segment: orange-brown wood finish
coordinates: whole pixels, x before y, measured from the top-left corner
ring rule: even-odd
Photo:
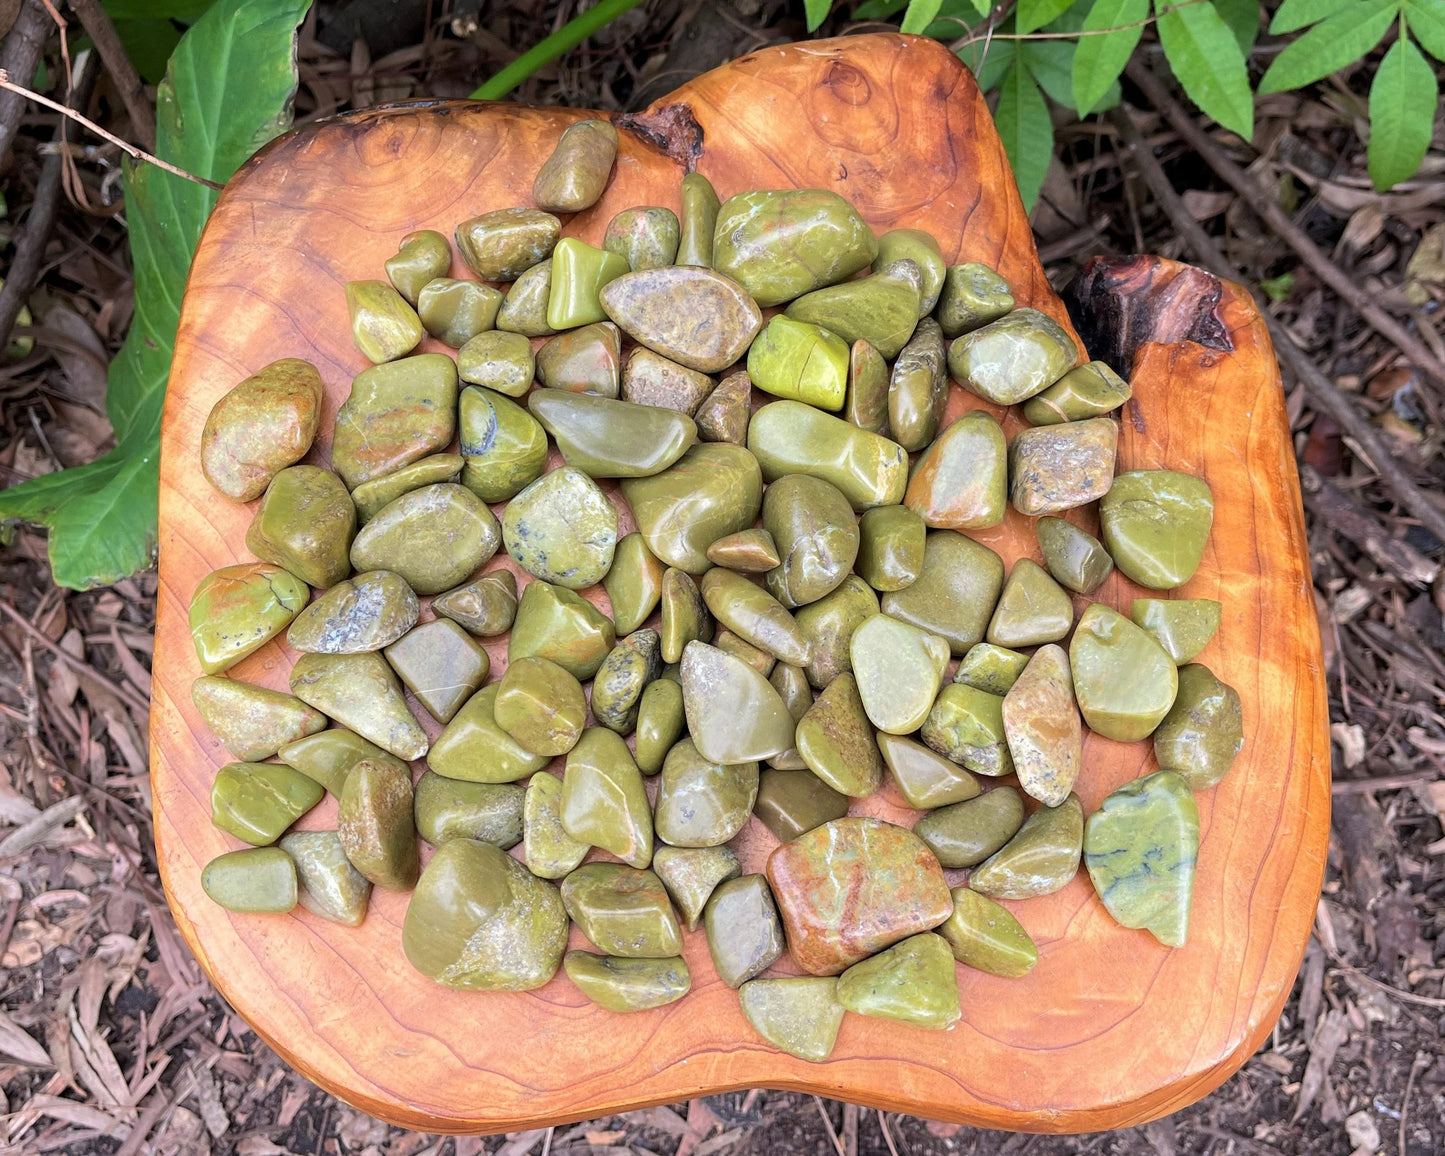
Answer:
[[[190,705],[190,683],[200,672],[187,632],[187,604],[202,575],[247,557],[242,540],[253,509],[218,496],[199,473],[199,433],[210,406],[232,385],[278,357],[306,357],[318,366],[328,389],[322,436],[309,461],[326,462],[331,419],[364,361],[350,343],[342,283],[377,276],[403,233],[529,201],[533,175],[575,111],[457,103],[370,110],[286,136],[248,164],[223,193],[191,270],[166,406],[161,467],[160,597],[152,729],[155,824],[162,877],[181,932],[220,991],[279,1053],[315,1082],[373,1115],[428,1131],[497,1131],[572,1120],[749,1085],[802,1089],[900,1111],[1000,1128],[1061,1132],[1133,1125],[1184,1106],[1226,1079],[1267,1035],[1293,982],[1314,910],[1326,849],[1329,797],[1325,694],[1297,484],[1279,379],[1264,327],[1242,290],[1154,258],[1094,269],[1079,290],[1132,366],[1136,397],[1123,412],[1120,469],[1165,466],[1206,476],[1216,494],[1216,525],[1199,574],[1177,594],[1221,599],[1224,624],[1201,658],[1242,694],[1247,746],[1223,786],[1199,796],[1203,836],[1189,944],[1174,952],[1109,920],[1083,874],[1056,896],[1011,905],[1041,948],[1031,975],[1010,981],[959,968],[964,1019],[946,1034],[850,1015],[829,1063],[811,1066],[764,1045],[743,1020],[735,994],[716,980],[701,933],[687,937],[692,993],[666,1008],[621,1017],[593,1007],[561,976],[533,994],[457,993],[431,984],[409,968],[399,945],[406,895],[378,892],[361,929],[342,928],[309,916],[235,917],[210,903],[199,887],[202,864],[236,844],[210,826],[209,789],[216,768],[229,760]],[[565,228],[596,243],[614,212],[638,204],[678,205],[678,181],[688,166],[707,174],[722,196],[757,187],[824,187],[848,197],[878,231],[905,225],[932,231],[949,260],[980,260],[1001,269],[1021,303],[1067,318],[1043,276],[1001,146],[973,80],[948,51],[922,38],[871,36],[766,49],[697,79],[640,116],[623,120],[617,172],[604,199]],[[1079,792],[1090,811],[1117,785],[1154,768],[1148,744],[1120,745],[1089,735]],[[273,643],[231,671],[233,676],[283,689],[294,654]],[[1007,557],[1040,556],[1028,521],[1011,512],[1004,526],[978,536]],[[774,841],[754,819],[737,843],[749,870],[758,870]],[[891,786],[855,809],[907,822],[912,818]],[[1094,597],[1124,609],[1141,591],[1116,575]],[[330,798],[304,824],[334,824]],[[952,411],[983,405],[955,388]]]

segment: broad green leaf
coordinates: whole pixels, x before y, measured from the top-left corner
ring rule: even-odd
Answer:
[[[1269,26],[1270,34],[1277,35],[1290,32],[1325,19],[1355,0],[1284,0],[1273,16]]]
[[[1212,5],[1197,3],[1171,9],[1161,0],[1156,0],[1158,35],[1167,60],[1186,93],[1202,111],[1223,126],[1249,140],[1253,131],[1253,103],[1245,58],[1233,34]]]
[[[833,0],[804,0],[804,5],[807,31],[811,32],[817,29],[830,12]]]
[[[1074,105],[1082,116],[1094,110],[1110,87],[1121,74],[1143,33],[1143,22],[1148,14],[1149,0],[1096,0],[1084,23],[1083,30],[1087,34],[1080,37],[1073,61],[1071,83]],[[1104,34],[1103,29],[1115,29]]]
[[[995,90],[1015,60],[1018,41],[995,39],[987,42],[981,41],[968,44],[959,49],[957,55],[974,74],[980,89],[986,92]]]
[[[942,0],[910,0],[900,30],[904,33],[921,33],[933,22],[942,5]]]
[[[114,19],[114,27],[129,58],[143,80],[150,84],[158,84],[164,77],[166,64],[181,35],[181,29],[170,19]]]
[[[1430,144],[1434,116],[1439,93],[1435,72],[1417,46],[1403,34],[1387,51],[1381,61],[1372,84],[1369,101],[1370,131],[1367,154],[1368,170],[1377,189],[1383,191],[1413,175],[1417,170]]]
[[[1065,40],[1033,40],[1019,42],[1019,57],[1044,93],[1056,103],[1072,110],[1074,105],[1071,83],[1073,58],[1076,50],[1076,42]]]
[[[994,121],[1011,163],[1026,211],[1032,211],[1045,177],[1053,153],[1053,128],[1043,96],[1026,66],[1016,60],[1003,77]]]
[[[1391,24],[1398,7],[1398,0],[1358,0],[1312,28],[1287,46],[1265,72],[1258,89],[1261,94],[1297,89],[1322,78],[1358,60],[1375,47]]]
[[[908,6],[908,0],[865,0],[853,12],[854,18],[858,20],[881,20],[893,15]]]
[[[1214,0],[1214,6],[1225,23],[1233,33],[1243,53],[1247,55],[1257,40],[1260,24],[1260,12],[1258,0]]]
[[[161,411],[187,272],[203,227],[217,196],[211,189],[144,165],[126,169],[126,208],[135,279],[135,316],[123,347],[110,367],[107,409],[117,437],[117,448],[94,464],[49,475],[0,492],[0,519],[21,518],[49,526],[52,573],[57,584],[80,589],[117,580],[150,563],[156,545],[159,438]],[[294,55],[295,31],[310,0],[218,0],[180,41],[157,93],[158,155],[190,172],[223,182],[261,145],[288,126],[297,79]]]
[[[980,17],[987,16],[992,9],[993,5],[993,0],[970,0]]]
[[[1016,17],[1019,33],[1028,33],[1036,30],[1053,21],[1074,4],[1075,0],[1018,0]]]
[[[1438,60],[1445,61],[1445,0],[1404,0],[1403,12],[1410,31],[1425,51]]]

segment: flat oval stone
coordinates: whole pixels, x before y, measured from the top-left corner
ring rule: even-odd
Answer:
[[[289,687],[297,697],[401,760],[419,759],[428,753],[428,738],[406,705],[398,679],[383,657],[375,651],[349,655],[303,654],[292,668]]]
[[[509,570],[500,569],[483,575],[475,580],[434,597],[430,605],[433,612],[455,622],[476,637],[491,637],[507,632],[511,627],[516,613],[518,598],[515,575]]]
[[[737,280],[763,306],[779,305],[816,289],[842,281],[871,264],[878,253],[878,241],[852,204],[834,192],[818,190],[751,191],[730,197],[718,210],[713,240],[713,267]]]
[[[776,544],[771,533],[763,527],[747,529],[723,536],[710,545],[707,550],[707,559],[717,566],[743,573],[764,573],[776,567],[781,561]]]
[[[668,409],[559,390],[543,389],[530,394],[528,407],[554,439],[568,465],[594,478],[651,476],[673,464],[696,441],[696,427],[689,417]]]
[[[918,267],[922,277],[922,296],[919,307],[920,318],[932,313],[939,298],[948,268],[936,238],[924,230],[906,229],[891,229],[878,238],[878,252],[873,265],[883,268],[900,260],[912,260]]]
[[[1146,632],[1107,606],[1095,602],[1082,614],[1068,650],[1075,694],[1087,725],[1101,735],[1124,743],[1146,738],[1171,709],[1177,690],[1177,671],[1171,659]]]
[[[277,753],[283,762],[311,778],[339,798],[346,777],[353,765],[365,758],[385,757],[386,753],[380,748],[350,731],[338,728],[318,732],[283,746]]]
[[[624,741],[611,730],[589,727],[568,755],[564,774],[561,816],[564,829],[572,838],[605,849],[636,868],[645,867],[651,860],[653,848],[653,818],[641,775]],[[599,947],[608,948],[593,938]]]
[[[482,688],[470,697],[438,737],[428,756],[428,766],[432,771],[450,778],[483,783],[506,783],[525,778],[544,767],[549,760],[548,756],[538,755],[521,746],[495,721],[494,709],[499,683]]]
[[[201,436],[201,464],[205,476],[218,491],[237,501],[248,501],[260,495],[279,471],[304,457],[312,445],[319,419],[324,390],[317,367],[302,359],[288,358],[271,363],[224,394],[209,411]]]
[[[805,474],[791,474],[778,479],[766,489],[762,509],[763,524],[773,537],[780,557],[779,566],[768,575],[768,588],[784,606],[799,606],[814,602],[833,591],[851,571],[859,549],[859,530],[849,501],[833,484]]]
[[[1108,796],[1085,824],[1083,847],[1084,863],[1097,894],[1112,917],[1124,927],[1146,929],[1167,947],[1180,947],[1186,942],[1199,842],[1199,815],[1192,790],[1184,779],[1172,771],[1163,770],[1123,785]]]
[[[509,639],[508,652],[509,663],[531,655],[550,659],[582,682],[594,676],[616,641],[614,624],[600,610],[571,590],[535,579],[523,591]]]
[[[457,481],[465,463],[460,454],[433,454],[401,468],[394,472],[361,484],[352,493],[352,500],[356,506],[358,521],[364,525],[387,505],[402,495],[432,484]]]
[[[854,341],[850,349],[848,383],[841,417],[848,422],[870,432],[886,437],[889,433],[888,401],[889,369],[881,354],[866,340]]]
[[[611,863],[591,863],[578,868],[563,880],[561,891],[566,910],[589,941],[606,954],[628,958],[670,958],[680,954],[682,943],[681,930],[662,882],[654,872]]]
[[[458,839],[445,843],[428,862],[408,905],[402,929],[402,946],[408,960],[419,972],[443,986],[470,990],[525,991],[544,986],[557,971],[567,944],[568,918],[557,887],[536,877],[500,849],[474,840]]]
[[[621,488],[647,546],[664,564],[698,575],[710,568],[705,550],[720,537],[752,526],[761,507],[763,484],[758,462],[745,448],[725,443],[701,443],[690,448],[675,465],[651,477],[622,480]]]
[[[415,625],[420,609],[416,595],[398,574],[377,569],[338,583],[323,593],[294,620],[287,634],[287,642],[298,651],[339,654],[378,650],[390,645]]]
[[[934,1030],[946,1030],[962,1017],[953,955],[947,942],[937,934],[923,933],[904,940],[873,957],[851,966],[838,978],[837,999],[845,1009],[859,1014],[887,1018],[916,1027]]]
[[[1234,689],[1221,681],[1206,667],[1200,664],[1189,664],[1178,669],[1178,694],[1170,711],[1153,733],[1154,756],[1162,769],[1175,771],[1195,790],[1208,789],[1222,781],[1243,746],[1243,727],[1240,695]]]
[[[818,689],[825,688],[842,674],[852,670],[851,643],[857,628],[880,611],[877,597],[862,579],[850,574],[837,588],[819,600],[798,609],[794,620],[812,655],[804,666],[807,682]]]
[[[1091,593],[1107,578],[1114,568],[1114,562],[1100,542],[1087,532],[1059,517],[1042,517],[1034,525],[1041,550],[1050,573],[1065,589],[1084,594]]]
[[[924,450],[935,439],[947,402],[949,385],[946,367],[946,356],[941,329],[933,319],[926,317],[918,322],[914,335],[898,355],[891,372],[888,393],[888,422],[892,438],[910,452]]]
[[[739,370],[724,377],[701,404],[693,416],[697,426],[699,436],[702,440],[744,445],[746,440],[750,410],[752,384],[746,370]]]
[[[414,820],[414,794],[409,770],[390,759],[379,760],[367,759],[356,764],[348,775],[339,802],[337,832],[347,858],[356,869],[376,886],[387,890],[410,890],[416,883],[421,869]]]
[[[276,841],[292,824],[320,801],[325,791],[314,780],[282,763],[238,763],[223,765],[216,773],[211,792],[212,823],[216,827],[254,846],[268,845]]]
[[[894,734],[908,734],[922,727],[936,697],[949,657],[947,642],[935,635],[881,613],[860,624],[850,641],[852,668],[868,718],[879,730]]]
[[[560,234],[561,222],[552,214],[535,209],[517,207],[492,211],[464,221],[457,225],[455,235],[457,247],[464,261],[481,280],[500,282],[513,281],[540,262],[550,257]]]
[[[526,657],[510,663],[498,684],[492,712],[496,723],[518,743],[533,754],[550,757],[566,754],[576,745],[585,727],[587,704],[580,682],[568,672],[546,658]]]
[[[1038,564],[1027,558],[1020,558],[1016,562],[1006,581],[988,628],[987,642],[1004,647],[1028,647],[1056,641],[1066,636],[1073,624],[1073,610],[1071,598]]]
[[[1016,405],[1039,393],[1061,378],[1074,364],[1079,353],[1073,339],[1055,320],[1033,308],[1019,308],[956,339],[949,350],[948,365],[952,376],[976,394],[999,405]]]
[[[490,670],[490,656],[456,623],[444,618],[419,625],[384,650],[385,657],[407,688],[439,723],[447,723],[486,680]]]
[[[713,187],[706,177],[696,171],[683,175],[680,191],[680,240],[676,261],[676,265],[710,267],[712,263],[714,232],[720,201]]]
[[[909,806],[921,810],[929,810],[970,799],[978,795],[981,789],[977,780],[971,773],[912,739],[879,732],[876,736],[876,744],[902,795]]]
[[[666,568],[648,548],[641,534],[635,531],[620,539],[617,545],[612,565],[603,581],[617,631],[626,634],[636,630],[652,613],[660,601],[663,578]]]
[[[1082,732],[1077,712],[1069,657],[1061,647],[1051,644],[1039,648],[1003,699],[1002,714],[1005,736],[1022,789],[1049,807],[1060,805],[1074,788],[1082,762]]]
[[[540,208],[559,213],[576,213],[591,207],[606,189],[618,148],[618,131],[610,122],[595,117],[572,123],[561,135],[556,146],[539,171],[533,186],[533,199]]]
[[[390,362],[411,352],[421,341],[424,331],[416,311],[388,282],[377,280],[358,280],[345,283],[345,296],[350,318],[353,344],[372,363]]]
[[[922,283],[921,269],[911,261],[904,260],[878,270],[870,275],[817,289],[794,300],[786,309],[787,317],[821,326],[840,337],[845,344],[865,339],[886,359],[898,358],[919,324]]]
[[[830,330],[780,314],[772,318],[748,350],[747,367],[751,382],[766,393],[835,411],[843,407],[848,379],[849,345]]]
[[[513,784],[484,784],[452,779],[427,771],[414,786],[414,817],[416,829],[422,839],[435,847],[457,838],[473,839],[506,850],[521,841],[523,833],[524,788]]]
[[[1117,423],[1107,417],[1034,428],[1020,432],[1011,444],[1009,458],[1010,496],[1015,509],[1027,516],[1056,513],[1083,505],[1107,494],[1112,484],[1118,433]]]
[[[1184,599],[1178,600],[1134,599],[1130,613],[1133,622],[1146,632],[1170,657],[1178,666],[1188,663],[1202,651],[1218,630],[1222,615],[1222,603],[1211,599]]]
[[[461,380],[487,388],[510,397],[522,397],[531,387],[535,374],[535,360],[530,341],[520,333],[489,330],[476,334],[460,347],[457,356],[458,375]]]
[[[809,831],[848,814],[849,798],[830,787],[808,770],[767,769],[761,773],[755,813],[759,819],[780,842],[786,843]]]
[[[787,977],[751,980],[739,989],[741,1007],[749,1023],[765,1041],[798,1058],[817,1063],[824,1062],[831,1054],[846,1010],[836,999],[837,980],[831,977]]]
[[[939,808],[924,816],[914,825],[913,833],[922,840],[946,868],[972,867],[986,860],[1007,844],[1019,830],[1025,819],[1025,810],[1021,794],[1010,786],[998,786],[972,799]]]
[[[549,256],[520,274],[506,293],[495,323],[498,330],[515,333],[529,337],[549,337],[555,332],[547,323],[547,311],[550,300],[552,273],[552,262]]]
[[[880,602],[883,613],[946,639],[954,656],[961,656],[983,639],[1005,577],[1003,561],[994,551],[953,530],[933,530],[927,535],[922,566],[915,581],[903,589],[885,594]]]
[[[956,960],[978,970],[1006,978],[1017,978],[1030,972],[1037,963],[1037,949],[1032,939],[1011,912],[993,900],[965,887],[953,889],[954,912],[938,931],[948,944]]]
[[[409,302],[414,305],[423,286],[433,279],[444,276],[450,267],[452,256],[450,244],[445,236],[433,230],[417,230],[403,235],[397,253],[385,261],[384,266],[393,287]]]
[[[1110,413],[1132,397],[1132,388],[1103,361],[1092,361],[1071,370],[1051,386],[1028,401],[1022,410],[1025,419],[1036,426],[1081,420]]]
[[[709,643],[713,637],[713,623],[697,585],[688,574],[675,568],[668,568],[663,577],[660,618],[660,654],[665,663],[678,663],[687,644],[696,639]]]
[[[1213,522],[1213,498],[1208,483],[1194,475],[1166,470],[1140,470],[1119,475],[1100,505],[1100,519],[1104,542],[1120,571],[1138,584],[1155,589],[1172,589],[1188,581],[1199,567]]]
[[[661,770],[668,752],[682,734],[685,723],[685,709],[681,683],[668,679],[659,679],[648,684],[640,700],[635,735],[635,760],[643,775],[655,775]]]
[[[632,271],[670,266],[675,263],[680,241],[680,226],[678,218],[670,208],[649,206],[626,209],[616,214],[608,224],[604,237],[604,248],[623,257]]]
[[[858,512],[874,506],[899,504],[907,485],[908,457],[901,445],[799,402],[784,400],[767,404],[755,412],[750,420],[747,445],[761,467],[764,480],[770,482],[789,474],[806,474],[834,484]]]
[[[562,964],[569,978],[590,1001],[609,1011],[620,1013],[645,1010],[674,1002],[690,991],[691,981],[687,963],[679,956],[663,959],[635,959],[598,955],[580,950],[567,952]]]
[[[663,764],[654,817],[657,837],[670,845],[696,848],[722,845],[732,839],[744,826],[751,815],[758,789],[758,767],[756,762],[723,765],[710,762],[699,753],[690,739],[682,737],[669,752]]]
[[[843,794],[856,798],[864,798],[876,791],[882,780],[883,763],[853,675],[845,672],[832,681],[797,724],[795,746],[809,769],[823,781]]]
[[[278,565],[312,587],[326,588],[346,577],[350,571],[348,552],[356,532],[356,510],[339,477],[320,467],[301,465],[281,470],[271,482],[256,511],[245,537],[246,548],[260,559]]]
[[[644,629],[621,639],[608,655],[594,677],[590,705],[599,724],[621,735],[631,734],[635,727],[642,695],[646,687],[660,676],[663,666],[661,641],[657,631]]]
[[[1032,813],[1006,845],[974,870],[969,879],[970,888],[996,899],[1025,899],[1057,892],[1069,883],[1077,872],[1082,852],[1083,830],[1083,809],[1077,795],[1069,794],[1063,803],[1056,807],[1043,806]]]
[[[857,573],[874,591],[887,592],[903,589],[915,580],[922,567],[927,528],[919,514],[907,506],[881,506],[865,511],[859,521],[860,544],[855,566]]]
[[[872,818],[850,817],[831,821],[782,844],[768,857],[767,876],[784,923],[790,952],[796,965],[809,974],[835,974],[907,936],[939,925],[951,914],[952,902],[938,861],[921,841],[905,829]]]
[[[605,321],[606,314],[601,305],[599,295],[603,286],[629,271],[626,260],[611,252],[591,246],[575,237],[565,237],[557,242],[552,257],[552,272],[547,314],[547,326],[558,331]]]
[[[617,540],[617,512],[611,503],[587,474],[569,465],[546,473],[510,500],[503,515],[502,534],[507,551],[525,570],[539,578],[570,589],[580,589],[599,583],[611,566]]]
[[[682,917],[684,927],[689,931],[695,931],[701,922],[707,901],[720,884],[741,874],[741,865],[736,853],[728,846],[693,848],[665,846],[656,849],[652,868],[662,881]]]
[[[759,874],[750,874],[720,884],[707,902],[705,913],[706,936],[710,955],[719,978],[728,986],[735,989],[760,974],[783,954],[786,944],[774,901],[765,878]]]
[[[536,373],[544,387],[577,393],[587,393],[613,399],[619,396],[621,367],[620,334],[616,326],[606,321],[587,325],[552,338],[541,346],[535,356]]]
[[[734,280],[707,269],[680,265],[627,273],[606,285],[601,291],[601,302],[609,317],[635,341],[676,362],[703,373],[718,373],[740,359],[761,329],[761,313],[755,300]]]
[[[708,375],[686,367],[643,347],[637,347],[630,355],[623,369],[621,392],[624,399],[637,405],[665,409],[691,417],[713,391],[715,383]]]
[[[326,718],[306,702],[291,695],[231,679],[217,676],[204,676],[193,681],[191,692],[192,701],[205,724],[234,758],[243,762],[256,762],[274,755],[279,748],[325,728]]]
[[[449,355],[426,353],[366,369],[353,380],[351,391],[337,412],[331,451],[331,464],[350,489],[385,475],[422,458],[446,450],[456,434],[458,389],[456,367]]]
[[[347,859],[338,834],[335,830],[293,832],[281,838],[279,846],[294,860],[298,889],[298,901],[302,907],[327,921],[353,927],[361,925],[365,918],[372,885]]]
[[[289,913],[296,905],[298,897],[296,867],[290,855],[278,847],[244,849],[220,855],[208,862],[202,872],[201,879],[203,890],[212,900],[225,909],[244,914]]]
[[[948,267],[938,303],[937,316],[946,337],[952,339],[1002,318],[1013,310],[1014,300],[1007,282],[996,271],[981,263],[965,263]]]
[[[977,773],[992,777],[999,777],[1013,772],[1014,767],[1006,740],[1003,716],[1003,698],[964,684],[956,683],[943,687],[922,726],[921,737],[930,748]]]
[[[705,573],[701,585],[701,597],[717,620],[744,640],[782,661],[795,665],[805,665],[812,657],[810,645],[800,626],[784,606],[767,591],[742,575],[719,567]]]
[[[547,437],[544,429],[526,410],[509,399],[477,386],[470,386],[462,391],[459,404],[461,453],[466,460],[461,483],[484,502],[491,504],[510,500],[543,474],[546,465]]]
[[[681,667],[683,695],[688,729],[698,750],[710,762],[732,764],[765,760],[794,746],[794,721],[775,689],[761,674],[740,660],[696,640],[684,650]]]
[[[582,861],[589,849],[589,844],[573,839],[566,831],[561,822],[562,780],[551,773],[537,773],[532,776],[526,788],[523,806],[523,858],[529,870],[540,878],[559,879],[573,871]]]
[[[469,280],[438,277],[423,287],[416,304],[417,314],[426,331],[443,344],[458,350],[479,333],[491,330],[503,299],[503,294],[495,288]]]
[[[408,492],[385,507],[355,536],[350,553],[351,564],[357,571],[388,570],[398,574],[416,593],[428,595],[445,591],[467,578],[495,554],[502,536],[496,519],[484,502],[467,488],[451,483],[443,483]]]
[[[306,605],[310,591],[304,582],[281,567],[263,561],[224,567],[210,573],[197,584],[189,606],[188,627],[202,671],[209,675],[222,673],[279,635]]]
[[[953,681],[999,696],[1006,695],[1027,665],[1030,656],[1001,646],[984,642],[970,648],[958,665]]]
[[[1006,438],[996,419],[982,410],[972,411],[951,424],[925,451],[915,466],[904,499],[904,505],[919,516],[928,527],[958,530],[975,529],[997,525],[1004,519],[1008,498],[1008,458]]]

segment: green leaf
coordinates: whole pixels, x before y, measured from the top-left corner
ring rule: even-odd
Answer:
[[[974,74],[980,89],[986,92],[995,90],[1016,58],[1017,41],[996,39],[988,42],[980,41],[964,45],[956,54]]]
[[[1071,83],[1073,59],[1077,44],[1067,40],[1033,40],[1019,42],[1019,56],[1036,82],[1048,97],[1065,108],[1075,109]]]
[[[804,5],[807,31],[812,32],[818,28],[831,10],[832,0],[804,0]]]
[[[170,19],[115,19],[114,27],[128,56],[143,80],[150,84],[157,84],[163,79],[167,60],[181,38],[181,29]]]
[[[193,23],[211,6],[214,0],[102,0],[102,6],[112,20],[137,19],[179,20],[187,24]]]
[[[126,169],[126,208],[135,279],[135,316],[122,349],[110,367],[107,409],[118,440],[116,449],[90,465],[41,477],[0,493],[0,519],[19,518],[50,527],[49,552],[55,582],[77,589],[113,582],[150,563],[156,544],[160,418],[186,277],[195,248],[217,195],[209,188],[145,165]],[[190,172],[223,182],[261,145],[288,126],[297,79],[294,55],[295,31],[311,0],[218,0],[180,41],[157,93],[157,154]]]
[[[1404,0],[1403,11],[1409,30],[1425,51],[1438,60],[1445,61],[1445,0]]]
[[[1247,56],[1257,39],[1260,25],[1260,10],[1258,0],[1214,0],[1214,6],[1225,23],[1233,33],[1243,53]]]
[[[1170,9],[1163,0],[1156,0],[1157,28],[1162,48],[1174,74],[1195,104],[1215,121],[1246,139],[1253,136],[1253,103],[1245,58],[1233,34],[1212,5],[1197,3]]]
[[[905,8],[909,0],[865,0],[853,10],[853,17],[858,20],[881,20],[891,16]]]
[[[1051,22],[1074,4],[1075,0],[1018,0],[1016,15],[1018,29],[1020,33],[1032,32]]]
[[[1074,57],[1071,82],[1074,105],[1082,116],[1094,110],[1110,87],[1121,74],[1143,33],[1143,22],[1148,14],[1149,0],[1096,0],[1084,23],[1082,30],[1096,34],[1081,36]],[[1103,29],[1115,30],[1101,35]]]
[[[1368,170],[1377,189],[1383,191],[1413,175],[1419,167],[1429,146],[1438,96],[1438,86],[1434,71],[1416,45],[1403,34],[1387,51],[1381,61],[1372,84],[1369,101],[1370,133],[1367,152]]]
[[[986,17],[992,9],[993,5],[993,0],[970,0],[980,17]]]
[[[1280,35],[1318,22],[1330,16],[1355,0],[1284,0],[1272,18],[1269,28],[1271,34]]]
[[[1258,91],[1263,94],[1296,89],[1320,79],[1358,60],[1376,46],[1392,22],[1398,6],[1398,0],[1358,0],[1317,25],[1288,45],[1271,64],[1260,83]]]
[[[910,0],[900,30],[904,33],[916,34],[924,31],[933,21],[942,6],[943,0]]]
[[[1259,283],[1261,289],[1272,302],[1279,303],[1288,299],[1295,285],[1296,277],[1295,272],[1289,271],[1275,277],[1262,279]]]
[[[995,122],[1011,164],[1026,210],[1032,211],[1047,172],[1053,149],[1053,127],[1042,93],[1025,65],[1016,60],[1002,79]]]

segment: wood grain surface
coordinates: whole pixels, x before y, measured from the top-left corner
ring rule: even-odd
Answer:
[[[447,102],[369,110],[285,136],[244,167],[221,196],[190,273],[166,406],[161,465],[160,597],[152,721],[152,778],[160,871],[180,929],[218,989],[279,1053],[315,1082],[375,1116],[429,1131],[500,1131],[590,1117],[747,1085],[802,1089],[929,1117],[1041,1132],[1131,1126],[1188,1104],[1234,1072],[1268,1033],[1293,982],[1312,919],[1326,852],[1330,784],[1324,683],[1296,477],[1279,378],[1264,326],[1241,289],[1154,259],[1095,267],[1081,285],[1088,328],[1131,359],[1136,398],[1124,410],[1118,468],[1167,467],[1203,474],[1216,494],[1216,525],[1200,571],[1178,595],[1220,598],[1224,624],[1201,658],[1243,696],[1247,746],[1223,785],[1200,796],[1202,844],[1189,945],[1177,951],[1112,923],[1082,874],[1058,895],[1010,905],[1040,946],[1040,964],[1026,979],[1006,980],[959,968],[964,1019],[947,1034],[849,1015],[831,1061],[815,1066],[772,1050],[744,1022],[735,994],[716,979],[701,932],[684,949],[695,985],[682,1002],[624,1017],[590,1006],[562,975],[532,994],[460,993],[437,987],[410,969],[399,946],[406,895],[377,892],[361,929],[338,927],[308,914],[240,918],[213,905],[200,890],[201,865],[236,844],[209,824],[210,781],[228,756],[199,720],[188,693],[199,670],[186,627],[187,604],[200,577],[247,557],[242,540],[253,510],[215,493],[199,473],[199,432],[212,403],[236,382],[280,356],[313,360],[326,383],[325,432],[364,361],[350,343],[342,284],[379,275],[402,234],[529,201],[532,178],[562,128],[583,112]],[[638,204],[678,205],[678,180],[689,167],[707,174],[722,196],[757,187],[824,187],[848,197],[878,231],[906,225],[932,231],[949,260],[980,260],[1001,269],[1020,303],[1067,317],[1044,278],[998,137],[971,76],[935,42],[889,35],[807,43],[757,52],[690,83],[640,116],[623,118],[618,168],[604,199],[565,228],[596,243],[614,212]],[[1089,735],[1079,792],[1088,811],[1119,784],[1154,769],[1149,744],[1120,745]],[[273,643],[232,670],[232,676],[282,689],[295,654]],[[977,536],[1009,558],[1040,555],[1029,522],[1011,511],[1004,526]],[[774,840],[754,819],[736,842],[749,870],[758,870]],[[891,785],[854,810],[912,821]],[[1140,591],[1116,574],[1095,596],[1125,611]],[[330,797],[303,824],[334,825]],[[955,388],[951,412],[984,404]],[[307,460],[327,462],[328,431]],[[495,675],[505,662],[504,645],[491,645]],[[1011,435],[1023,423],[997,409]]]

